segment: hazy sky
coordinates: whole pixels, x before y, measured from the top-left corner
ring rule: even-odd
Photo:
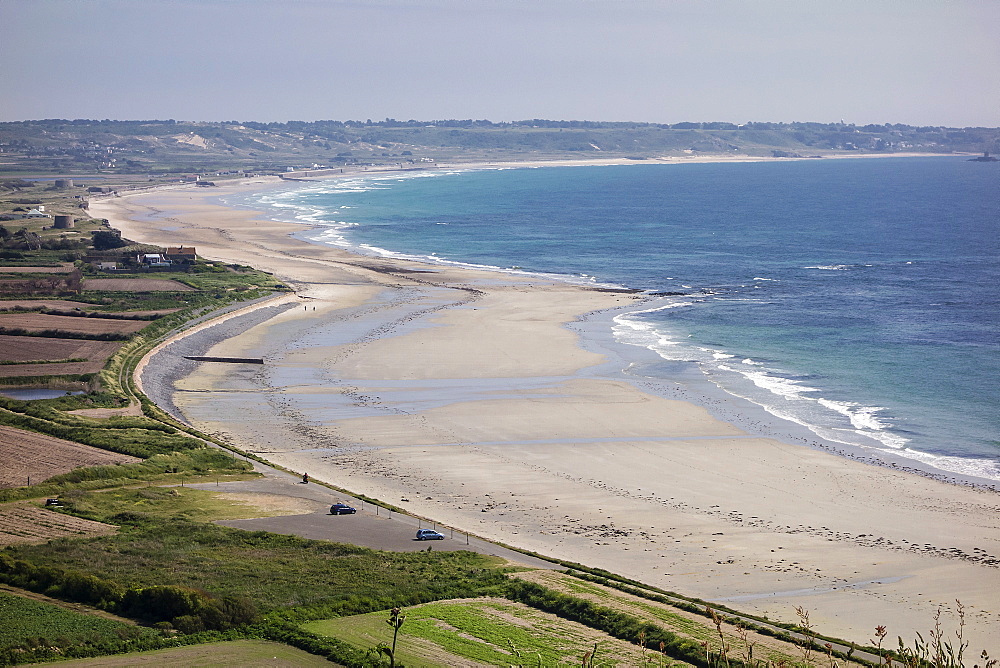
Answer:
[[[804,121],[965,126],[1000,126],[1000,0],[59,0],[0,0],[1,120],[57,118],[218,120],[419,119],[477,118],[497,121],[533,118],[654,121]]]

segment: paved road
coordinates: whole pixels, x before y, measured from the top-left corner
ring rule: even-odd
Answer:
[[[225,493],[262,493],[289,497],[315,504],[315,510],[310,513],[241,520],[225,520],[217,523],[226,526],[250,530],[258,530],[351,544],[383,550],[403,552],[431,549],[445,551],[468,550],[483,554],[499,556],[514,562],[532,567],[558,569],[563,566],[517,552],[461,532],[438,526],[433,523],[407,515],[389,511],[315,483],[303,484],[299,477],[257,464],[257,470],[265,477],[246,481],[187,485],[191,487]],[[429,541],[416,541],[415,535],[418,528],[436,529],[447,537],[443,540]],[[330,505],[337,502],[345,503],[357,509],[357,514],[333,516],[329,512]]]

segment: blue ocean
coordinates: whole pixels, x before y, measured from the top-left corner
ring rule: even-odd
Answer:
[[[953,157],[822,159],[800,161],[459,170],[372,175],[309,183],[227,200],[229,204],[262,208],[278,218],[317,226],[309,238],[361,252],[556,276],[569,281],[637,289],[654,295],[645,306],[616,316],[611,326],[618,342],[653,350],[666,360],[694,363],[716,385],[830,441],[906,457],[943,471],[1000,481],[1000,166]]]

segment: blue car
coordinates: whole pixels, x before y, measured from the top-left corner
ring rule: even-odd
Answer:
[[[331,506],[330,511],[330,515],[356,514],[356,509],[345,504],[341,503],[336,503]]]

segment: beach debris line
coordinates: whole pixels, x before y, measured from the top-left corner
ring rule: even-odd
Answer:
[[[195,361],[211,362],[232,363],[263,364],[264,360],[261,358],[249,358],[227,357],[201,356],[183,356],[187,359]]]

